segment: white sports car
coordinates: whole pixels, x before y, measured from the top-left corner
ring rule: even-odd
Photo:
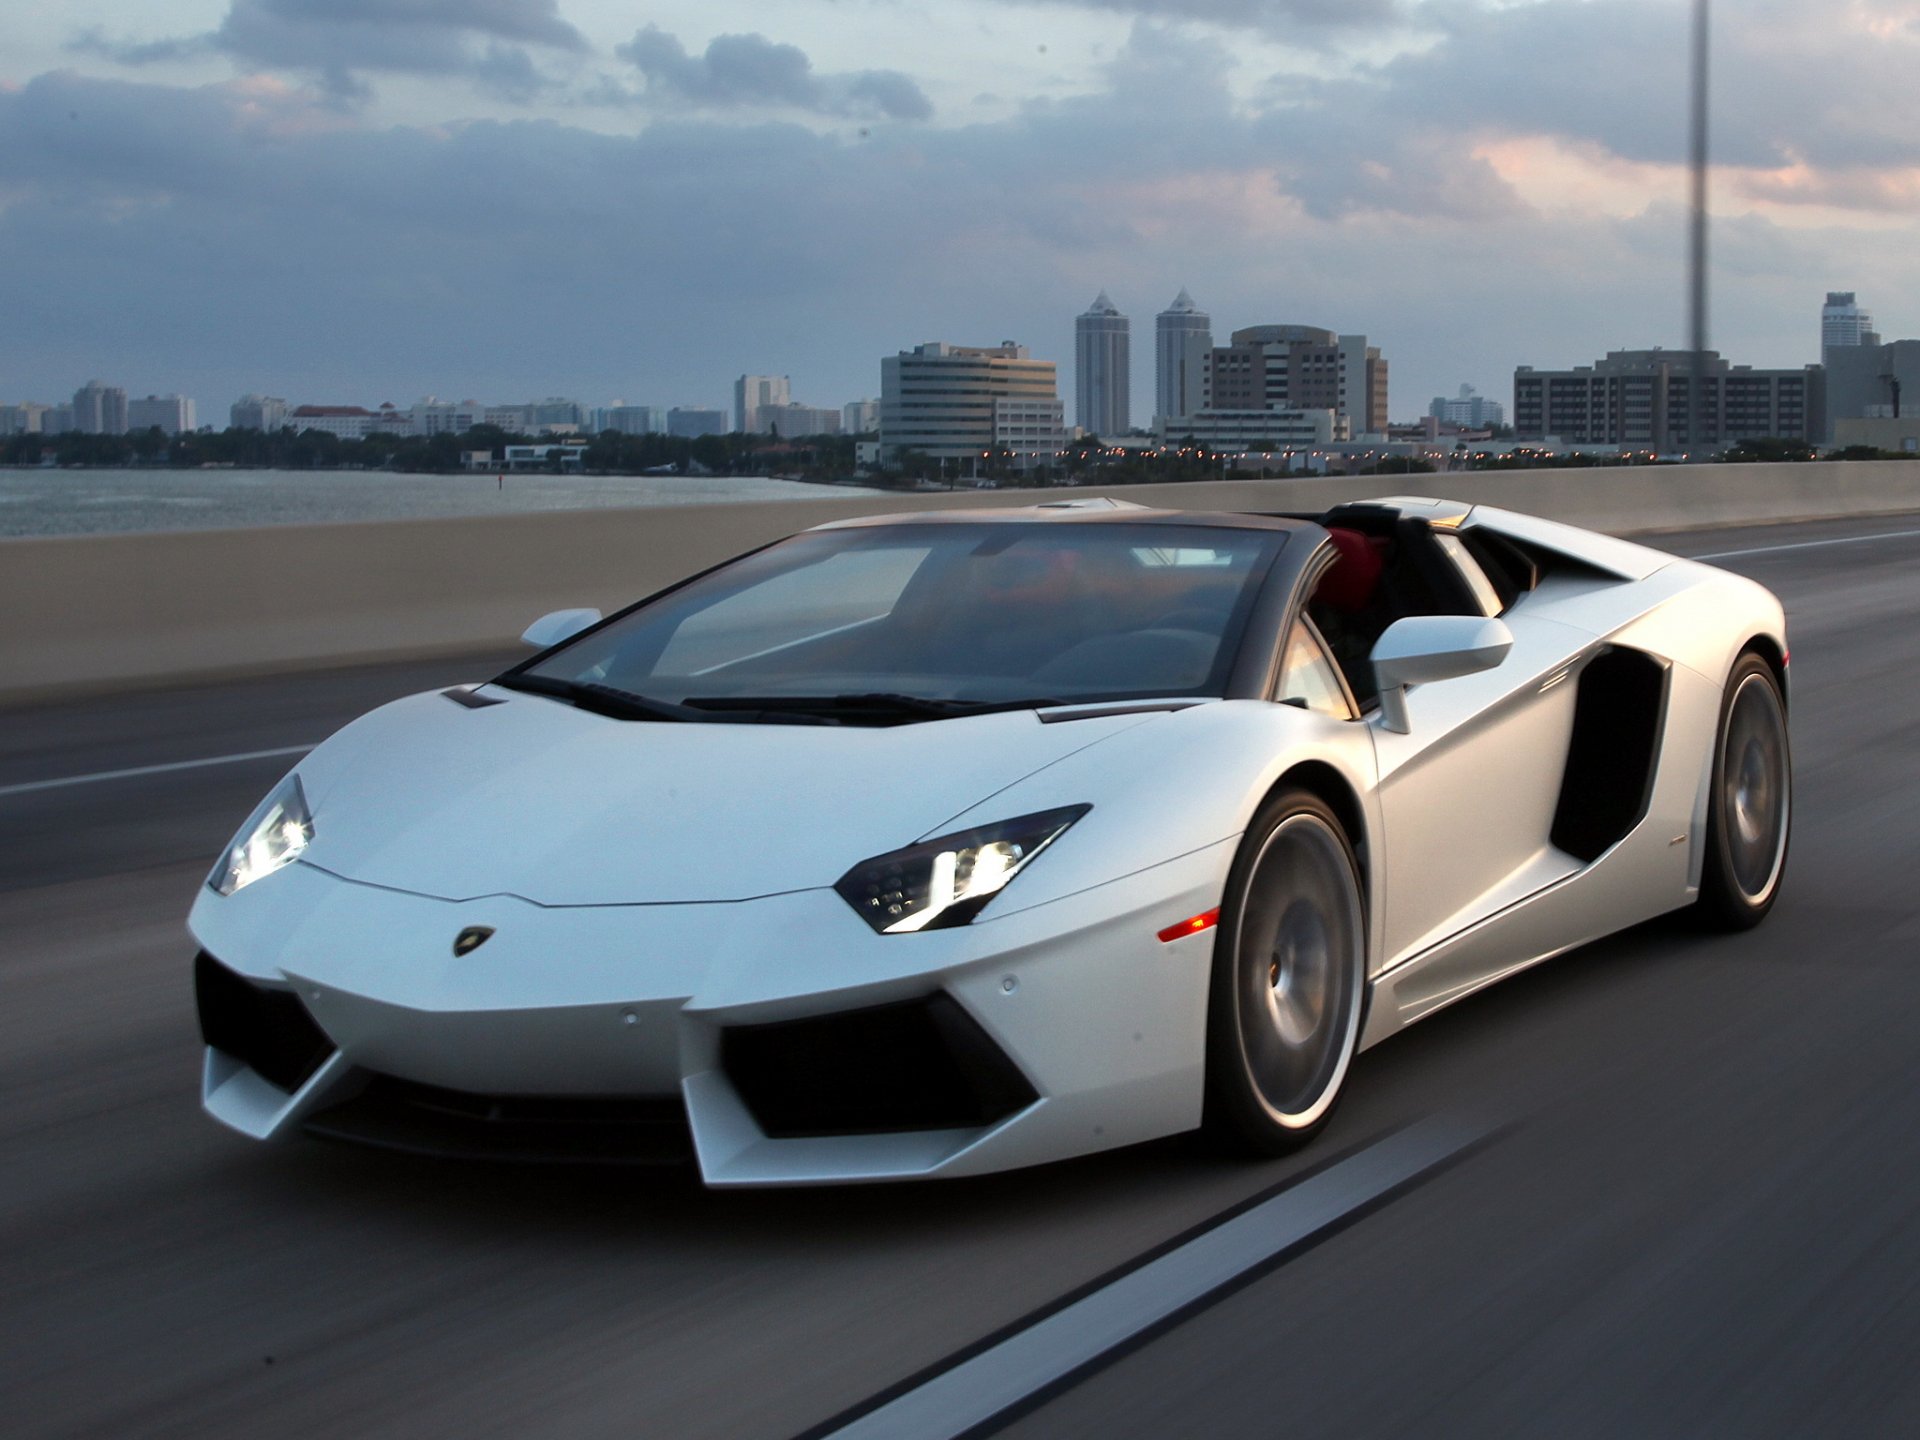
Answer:
[[[446,1154],[641,1160],[692,1153],[710,1185],[754,1185],[952,1176],[1026,1165],[1198,1128],[1255,1154],[1297,1144],[1325,1124],[1357,1052],[1491,982],[1594,938],[1688,904],[1722,926],[1754,925],[1775,902],[1789,845],[1788,649],[1780,603],[1761,586],[1704,565],[1521,514],[1432,500],[1386,499],[1307,517],[1165,512],[1100,500],[827,524],[726,563],[611,616],[561,611],[527,632],[540,653],[488,683],[405,698],[354,722],[302,760],[248,819],[192,908],[207,1110],[261,1140],[302,1132]]]

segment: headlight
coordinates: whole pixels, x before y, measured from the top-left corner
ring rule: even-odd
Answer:
[[[293,862],[307,847],[313,836],[313,821],[298,777],[290,775],[263,801],[242,828],[207,882],[219,895],[230,895],[259,879]]]
[[[888,935],[966,924],[1046,847],[1092,808],[1087,804],[1034,814],[933,839],[862,862],[837,882],[835,889],[875,931]]]

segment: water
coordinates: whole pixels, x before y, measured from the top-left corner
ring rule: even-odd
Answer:
[[[855,496],[874,491],[755,477],[571,476],[496,474],[427,475],[380,472],[316,472],[253,470],[0,470],[0,537],[119,533],[506,514]]]

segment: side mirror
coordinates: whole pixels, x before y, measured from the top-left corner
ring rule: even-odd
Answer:
[[[546,649],[559,644],[597,623],[603,617],[598,609],[577,608],[554,611],[539,618],[524,631],[522,637],[523,642],[536,649]]]
[[[1385,729],[1406,734],[1411,726],[1405,702],[1405,687],[1478,673],[1499,666],[1511,650],[1514,636],[1502,620],[1475,616],[1415,616],[1395,621],[1381,636],[1371,653]]]

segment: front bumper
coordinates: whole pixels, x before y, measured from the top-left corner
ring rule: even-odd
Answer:
[[[301,862],[228,898],[202,890],[189,926],[205,952],[284,1023],[294,1002],[325,1043],[294,1063],[212,1026],[202,1096],[213,1116],[255,1139],[281,1139],[304,1129],[420,1149],[556,1158],[520,1144],[475,1146],[476,1117],[608,1114],[612,1126],[570,1130],[591,1159],[626,1158],[625,1104],[657,1122],[662,1101],[681,1106],[702,1176],[712,1185],[823,1183],[970,1174],[1047,1161],[1190,1129],[1200,1121],[1210,932],[1163,945],[1158,930],[1218,903],[1233,848],[1231,840],[1105,886],[954,929],[903,936],[876,936],[828,889],[722,904],[544,907],[506,895],[453,902],[356,883]],[[377,1098],[405,1097],[404,1123],[349,1124]],[[456,957],[453,938],[470,925],[492,928],[489,941]],[[493,1126],[485,1133],[530,1137],[534,1129]],[[430,1121],[452,1112],[441,1144]]]

